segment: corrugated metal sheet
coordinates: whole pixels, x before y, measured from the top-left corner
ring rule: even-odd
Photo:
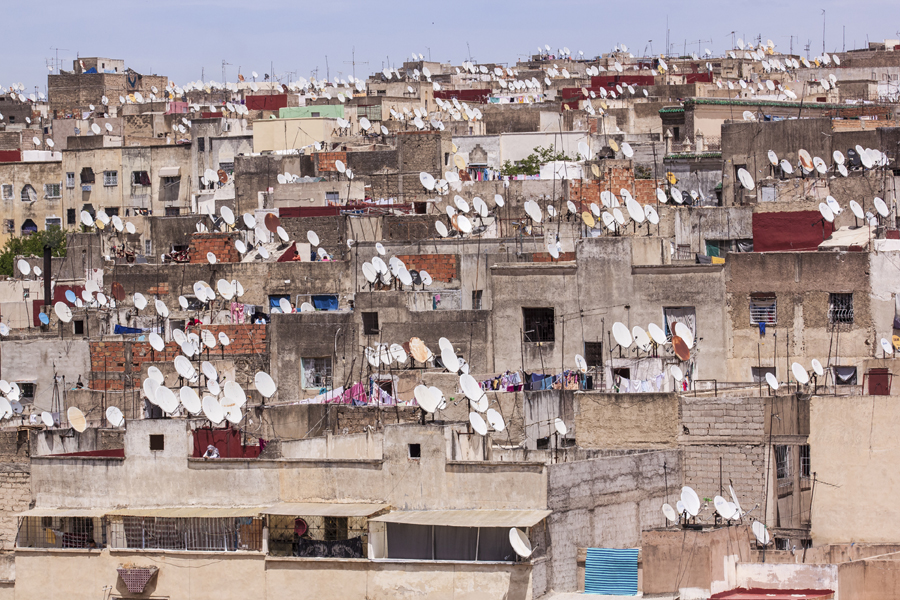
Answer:
[[[132,516],[155,517],[184,518],[206,518],[229,517],[251,517],[260,515],[266,507],[167,507],[165,508],[134,508],[111,510],[100,513],[112,516]]]
[[[622,549],[588,548],[587,552],[585,570],[585,593],[590,594],[617,595],[637,595],[637,571],[638,549]]]
[[[363,503],[348,503],[344,504],[334,503],[283,503],[262,510],[262,514],[299,516],[367,517],[388,508],[389,504]]]
[[[434,510],[432,511],[396,511],[370,519],[370,521],[421,525],[431,525],[465,527],[532,527],[553,512],[549,510]]]
[[[100,517],[108,513],[110,509],[98,509],[94,508],[88,509],[45,508],[35,508],[18,514],[17,517]]]

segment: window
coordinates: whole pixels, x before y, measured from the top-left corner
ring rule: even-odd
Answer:
[[[205,152],[205,138],[203,137],[198,137],[197,140],[197,148],[199,152]]]
[[[752,379],[753,383],[764,383],[766,380],[766,376],[769,372],[774,376],[776,375],[776,371],[775,367],[751,367]]]
[[[173,203],[178,201],[180,193],[180,188],[181,177],[161,177],[160,201],[164,203]]]
[[[12,219],[4,219],[4,229],[5,233],[15,233],[15,221]]]
[[[26,219],[23,223],[21,229],[23,235],[29,235],[38,231],[37,225],[30,219]]]
[[[150,256],[152,253],[152,249],[151,240],[147,239],[146,241],[145,239],[145,255]]]
[[[750,313],[750,323],[754,325],[761,323],[768,325],[775,325],[777,321],[776,316],[776,298],[775,294],[755,293],[750,295],[750,303],[749,307]]]
[[[234,162],[219,162],[219,169],[224,171],[229,174],[233,174],[234,170]]]
[[[379,329],[378,312],[362,312],[363,330],[364,335],[378,335]]]
[[[75,187],[75,173],[73,172],[67,172],[66,175],[66,188],[70,189]]]
[[[420,444],[408,444],[409,452],[409,458],[413,459],[417,459],[421,458],[421,448]]]
[[[54,228],[57,229],[61,229],[61,219],[57,217],[49,217],[45,219],[45,229],[50,230]]]
[[[326,201],[333,202],[339,202],[340,198],[339,192],[335,191],[329,191],[325,193],[325,197]]]
[[[13,200],[13,186],[10,184],[4,184],[0,187],[0,191],[2,191],[2,200]]]
[[[151,434],[149,437],[149,449],[152,451],[160,451],[164,450],[164,435],[160,434]]]
[[[553,342],[555,338],[554,308],[523,308],[523,333],[525,342]]]
[[[165,216],[180,216],[180,208],[178,207],[165,207]]]
[[[472,290],[472,310],[482,310],[482,302],[483,290]]]
[[[585,342],[584,347],[584,357],[588,367],[603,367],[602,342]]]
[[[84,320],[74,320],[73,323],[73,333],[76,335],[84,335]]]
[[[834,374],[835,385],[857,385],[857,369],[853,366],[833,366]]]
[[[829,317],[832,324],[845,323],[852,324],[854,320],[853,307],[853,297],[852,293],[831,293],[829,296]]]
[[[781,486],[790,484],[792,479],[792,466],[790,446],[782,445],[774,445],[778,485]]]
[[[318,357],[314,358],[301,358],[301,367],[302,385],[304,389],[316,389],[330,386],[332,368],[331,357]]]
[[[61,198],[61,184],[44,184],[43,189],[45,198],[52,199]]]
[[[21,192],[21,200],[24,202],[34,202],[38,199],[36,190],[29,184],[26,184],[23,188]]]
[[[286,300],[290,303],[290,296],[285,294],[279,294],[277,295],[269,295],[269,305],[271,314],[279,314],[283,312],[280,307],[280,302],[282,299]]]
[[[95,176],[92,168],[88,167],[84,167],[81,171],[80,176],[81,184],[91,184],[95,183]]]
[[[103,209],[109,217],[115,216],[119,216],[119,207],[107,207]]]
[[[113,187],[118,185],[118,171],[104,171],[104,187]]]
[[[810,445],[802,445],[799,447],[800,453],[800,470],[801,478],[809,479],[811,475],[810,462]]]
[[[36,384],[29,382],[19,382],[18,385],[20,389],[20,396],[21,400],[26,401],[33,401],[35,396],[35,392]]]
[[[131,184],[134,186],[150,186],[150,180],[148,172],[142,170],[140,171],[132,171]]]

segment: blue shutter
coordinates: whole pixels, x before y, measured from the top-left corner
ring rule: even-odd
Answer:
[[[636,595],[638,578],[637,569],[638,549],[614,549],[588,548],[587,552],[585,572],[585,593],[608,595]]]

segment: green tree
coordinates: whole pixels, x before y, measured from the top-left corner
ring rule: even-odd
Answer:
[[[505,176],[528,175],[535,175],[539,174],[541,165],[556,161],[576,161],[581,160],[580,155],[570,156],[562,151],[556,151],[550,147],[543,147],[539,146],[534,149],[532,153],[523,159],[514,163],[510,161],[505,161],[501,168],[500,175]]]
[[[66,232],[56,226],[46,231],[39,231],[23,237],[11,237],[5,244],[0,252],[0,274],[14,276],[14,261],[16,256],[43,256],[43,249],[45,245],[50,245],[53,257],[66,257]]]

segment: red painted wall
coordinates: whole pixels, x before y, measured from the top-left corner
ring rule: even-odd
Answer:
[[[817,250],[818,245],[830,236],[834,229],[833,223],[825,223],[823,236],[823,219],[819,211],[799,211],[789,212],[754,213],[752,222],[754,248],[754,252],[783,251],[806,251]]]

